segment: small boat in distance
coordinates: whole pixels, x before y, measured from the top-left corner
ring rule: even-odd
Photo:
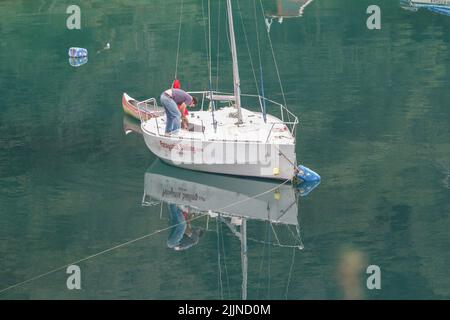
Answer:
[[[426,9],[433,12],[448,16],[450,16],[450,0],[400,0],[400,5],[403,9],[416,12],[420,9]]]

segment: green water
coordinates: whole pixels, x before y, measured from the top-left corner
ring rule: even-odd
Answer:
[[[410,12],[400,8],[398,1],[316,0],[305,9],[303,17],[273,21],[270,30],[289,109],[300,117],[297,148],[298,160],[321,174],[323,183],[297,205],[303,251],[255,242],[248,243],[248,297],[252,299],[310,299],[358,297],[368,299],[450,299],[450,130],[450,87],[450,17],[426,11]],[[171,83],[175,70],[179,1],[112,0],[108,1],[77,1],[81,8],[82,30],[66,29],[66,5],[60,1],[6,1],[0,1],[0,290],[168,226],[168,205],[142,206],[145,174],[155,160],[139,135],[124,135],[121,95],[124,91],[140,98],[157,95]],[[79,263],[82,290],[67,290],[65,268],[1,293],[0,299],[194,299],[241,298],[241,241],[222,223],[210,218],[208,229],[197,245],[183,252],[167,248],[168,230]],[[185,89],[200,90],[208,88],[205,28],[201,0],[185,0],[178,74]],[[254,64],[258,63],[253,1],[241,1],[234,11],[243,92],[256,92],[239,11],[242,15]],[[257,11],[266,96],[283,102],[264,27],[262,13]],[[224,4],[221,0],[220,89],[231,90],[230,54],[226,49]],[[90,52],[88,63],[78,68],[70,67],[66,51],[72,46],[86,47]],[[248,221],[248,233],[262,241],[275,240],[266,222]],[[367,30],[367,7],[376,2],[382,9],[382,30]],[[216,64],[218,1],[212,1],[213,86],[216,86]],[[366,289],[366,267],[371,264],[381,267],[381,290]],[[267,11],[276,11],[276,1],[262,0]],[[222,183],[223,177],[212,176],[204,181]],[[195,220],[197,227],[206,228],[207,219]],[[109,41],[112,49],[95,54]]]

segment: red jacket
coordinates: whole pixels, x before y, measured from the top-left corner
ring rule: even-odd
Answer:
[[[180,89],[181,87],[181,82],[177,79],[176,78],[173,82],[172,87],[174,89]],[[189,114],[187,107],[186,107],[183,115],[186,116]],[[180,106],[181,105],[178,105],[178,107],[181,113]]]

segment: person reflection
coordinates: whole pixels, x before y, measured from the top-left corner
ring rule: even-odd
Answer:
[[[195,215],[189,213],[189,208],[184,206],[179,206],[175,204],[169,204],[169,224],[174,227],[170,231],[167,243],[168,247],[177,251],[189,249],[198,243],[200,239],[203,235],[203,231],[201,228],[192,226],[189,220]]]

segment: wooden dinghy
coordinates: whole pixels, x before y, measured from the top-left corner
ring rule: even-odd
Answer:
[[[156,99],[148,99],[143,101],[139,101],[131,97],[126,93],[124,93],[122,99],[122,106],[125,113],[139,120],[147,120],[153,118],[158,117],[164,114],[164,108],[157,106]]]

